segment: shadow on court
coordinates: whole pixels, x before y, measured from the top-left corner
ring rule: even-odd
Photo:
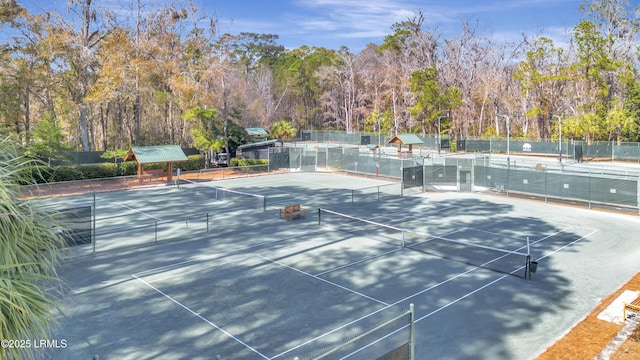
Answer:
[[[132,222],[183,217],[165,230],[166,238],[137,241],[145,232],[104,233],[104,247],[93,257],[86,253],[67,262],[60,272],[67,285],[57,338],[68,340],[68,348],[48,350],[46,356],[53,359],[90,359],[96,354],[102,359],[214,359],[218,355],[225,359],[302,359],[357,335],[407,309],[412,302],[416,309],[416,359],[526,359],[534,357],[581,319],[595,304],[636,272],[640,254],[633,239],[640,227],[637,218],[477,194],[429,193],[402,197],[385,195],[382,200],[355,202],[348,195],[350,189],[322,188],[315,183],[281,183],[279,177],[270,184],[252,188],[246,180],[238,181],[233,190],[266,195],[267,210],[239,208],[238,204],[212,201],[202,194],[194,196],[168,188],[157,192],[130,192],[101,196],[103,214],[128,216]],[[320,207],[374,222],[462,242],[525,252],[528,237],[532,256],[539,264],[531,280],[377,241],[374,236],[356,235],[318,225],[317,212]],[[308,210],[306,218],[287,222],[278,218],[278,207],[297,202]],[[184,217],[205,210],[211,214],[210,225],[185,222]]]

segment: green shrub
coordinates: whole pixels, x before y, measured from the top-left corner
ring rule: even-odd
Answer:
[[[31,168],[31,177],[33,182],[38,183],[47,183],[52,176],[53,172],[53,168],[45,164],[46,165],[41,165]],[[27,183],[32,185],[32,182]]]
[[[119,163],[119,172],[118,167],[115,163],[106,163],[75,165],[56,166],[52,167],[44,165],[33,169],[31,176],[34,181],[38,183],[67,181],[106,178],[118,176],[133,176],[137,175],[138,167],[138,163],[133,161]],[[198,170],[204,168],[205,159],[203,155],[191,155],[186,162],[174,163],[174,170],[179,167],[183,171]],[[144,164],[144,170],[156,170],[160,169],[167,173],[167,163],[158,163],[156,164]]]
[[[230,165],[231,167],[248,166],[248,163],[247,159],[239,158],[231,158],[230,161]]]
[[[85,179],[84,174],[77,167],[73,166],[57,166],[53,167],[52,171],[49,178],[48,177],[48,182],[57,182],[66,181],[81,180]]]
[[[85,179],[95,179],[112,177],[117,176],[116,164],[112,163],[102,163],[100,164],[86,164],[78,166],[78,170],[83,174]]]
[[[232,158],[230,161],[230,166],[235,167],[247,166],[260,165],[264,165],[268,164],[268,160],[258,159],[252,159],[236,158]]]
[[[183,171],[191,171],[203,169],[205,166],[205,157],[201,153],[196,155],[192,155],[188,156],[188,160],[186,162],[182,162],[174,164],[174,167],[179,168]]]
[[[120,165],[120,175],[123,176],[133,176],[137,174],[138,164],[138,163],[134,161],[131,161],[127,162],[122,162]]]

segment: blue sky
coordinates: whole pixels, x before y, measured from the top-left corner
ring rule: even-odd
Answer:
[[[420,10],[424,13],[427,27],[439,29],[445,38],[459,35],[463,20],[477,21],[482,32],[493,36],[497,40],[518,40],[522,33],[546,35],[558,42],[564,42],[566,30],[577,24],[583,14],[578,12],[579,0],[392,0],[286,0],[282,1],[250,0],[199,0],[207,11],[215,11],[219,19],[221,31],[235,33],[242,31],[279,34],[282,45],[293,47],[304,45],[334,48],[345,45],[352,50],[361,50],[368,42],[381,43],[386,35],[392,33],[391,24],[408,19]]]
[[[343,45],[354,51],[359,51],[369,42],[380,44],[386,35],[392,33],[391,24],[408,19],[420,10],[425,14],[427,28],[436,28],[447,38],[459,35],[462,21],[478,22],[480,33],[491,35],[494,40],[519,40],[522,33],[547,36],[560,45],[566,41],[566,31],[571,29],[585,15],[578,12],[578,7],[582,0],[292,0],[194,0],[207,15],[216,15],[221,31],[235,34],[243,32],[279,34],[279,43],[289,48],[295,48],[303,45],[324,47],[336,49]],[[63,13],[66,8],[66,0],[18,0],[30,10],[53,10]],[[133,7],[138,0],[93,0],[94,7]],[[141,0],[141,4],[159,4],[165,0]]]

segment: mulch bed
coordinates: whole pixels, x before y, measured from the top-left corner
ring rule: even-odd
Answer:
[[[590,314],[573,328],[566,335],[551,346],[535,360],[578,360],[593,359],[602,352],[602,351],[617,334],[623,328],[623,324],[614,324],[597,318],[598,314],[613,302],[625,290],[640,290],[640,273],[638,273],[621,287],[602,301]],[[640,343],[638,335],[638,330],[636,330],[636,334],[628,339],[611,358],[613,360],[623,360],[640,359]]]

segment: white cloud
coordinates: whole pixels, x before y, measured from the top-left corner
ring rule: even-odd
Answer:
[[[409,18],[417,12],[418,6],[409,2],[385,0],[380,1],[372,0],[367,1],[357,0],[296,0],[293,4],[304,9],[305,13],[313,14],[314,21],[305,20],[305,23],[316,23],[321,24],[322,28],[336,31],[338,36],[354,38],[361,37],[370,37],[374,34],[388,34],[392,24]]]

